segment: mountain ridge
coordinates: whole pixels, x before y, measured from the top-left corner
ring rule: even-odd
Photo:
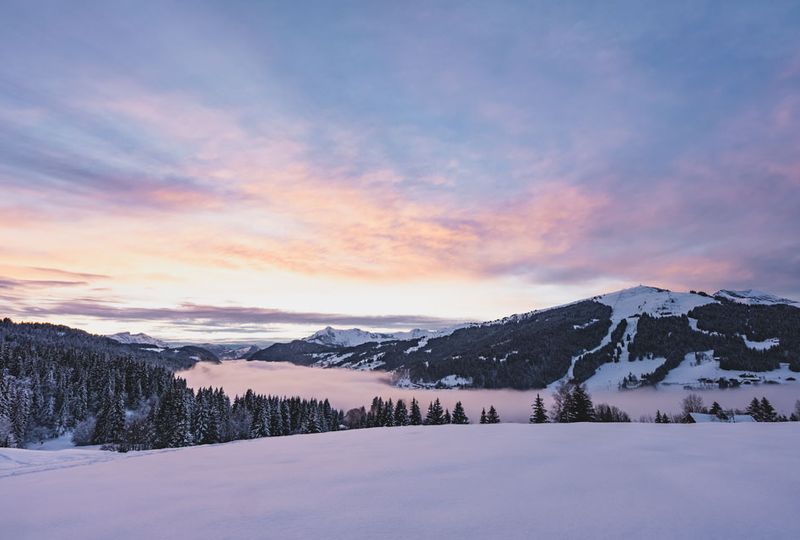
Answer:
[[[737,299],[729,298],[731,291],[722,290],[712,295],[702,292],[678,292],[642,285],[555,307],[517,314],[493,321],[465,325],[443,335],[339,345],[298,340],[269,347],[250,356],[249,360],[286,361],[307,366],[391,371],[401,385],[507,388],[541,388],[561,381],[594,382],[599,372],[606,384],[627,387],[673,381],[667,375],[680,367],[687,373],[700,373],[687,365],[690,354],[710,362],[701,372],[714,374],[719,385],[742,383],[732,371],[775,372],[780,369],[784,379],[791,378],[783,365],[800,372],[800,304],[758,291],[737,291]]]

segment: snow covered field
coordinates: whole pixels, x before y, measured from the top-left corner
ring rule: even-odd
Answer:
[[[265,439],[186,449],[123,454],[75,450],[46,452],[0,449],[0,537],[12,539],[226,539],[451,539],[614,538],[799,539],[800,523],[796,516],[800,479],[800,424],[670,425],[641,424],[497,425],[389,428]]]

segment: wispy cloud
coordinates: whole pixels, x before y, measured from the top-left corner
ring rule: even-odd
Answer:
[[[172,308],[154,308],[119,306],[109,302],[104,302],[87,299],[80,299],[38,307],[28,307],[17,312],[18,316],[41,317],[77,316],[120,321],[167,322],[171,324],[207,328],[220,328],[229,329],[233,326],[248,328],[255,332],[259,325],[284,324],[305,325],[339,325],[390,328],[406,328],[416,326],[427,328],[443,328],[464,321],[459,321],[419,315],[353,315],[330,313],[297,312],[274,309],[250,307],[233,307],[187,304]]]

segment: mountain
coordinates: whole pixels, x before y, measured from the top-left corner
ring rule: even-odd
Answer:
[[[16,343],[23,343],[43,349],[56,349],[64,351],[79,351],[83,353],[98,354],[105,356],[138,360],[175,370],[188,369],[199,361],[219,362],[218,356],[202,347],[190,346],[171,348],[167,344],[143,334],[131,335],[127,333],[121,334],[123,340],[129,337],[134,341],[126,343],[108,336],[101,336],[65,326],[46,323],[16,323],[7,318],[0,320],[0,345],[10,346]],[[162,349],[161,345],[168,346]]]
[[[368,332],[357,328],[347,329],[335,329],[329,326],[303,339],[305,341],[321,345],[339,347],[352,347],[371,342],[380,343],[380,342],[417,339],[434,337],[448,333],[447,331],[434,331],[419,329],[414,329],[410,331],[391,333],[382,333]]]
[[[396,339],[365,340],[371,333],[346,331],[358,344],[336,336],[338,331],[329,328],[306,339],[267,347],[250,356],[249,360],[286,361],[301,365],[392,371],[399,385],[451,387],[514,388],[542,388],[560,381],[572,380],[598,389],[662,384],[735,386],[760,382],[791,382],[800,368],[800,309],[797,303],[761,293],[731,295],[732,291],[720,291],[712,296],[703,292],[675,292],[655,287],[639,286],[560,306],[506,317],[495,321],[467,325],[445,334]]]
[[[199,347],[203,348],[217,356],[221,360],[230,360],[243,359],[249,357],[260,349],[257,345],[249,344],[220,344],[204,343],[199,345]]]
[[[127,344],[146,345],[150,345],[154,347],[163,349],[170,348],[170,345],[163,341],[143,333],[132,334],[129,332],[121,332],[116,334],[108,335],[107,337],[121,343]]]
[[[750,289],[745,290],[721,290],[714,294],[715,297],[722,297],[735,302],[751,305],[771,305],[784,304],[800,306],[800,303],[789,299],[778,297],[774,295]]]

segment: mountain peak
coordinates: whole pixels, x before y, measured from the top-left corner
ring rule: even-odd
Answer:
[[[127,344],[148,345],[160,348],[170,348],[169,344],[163,341],[143,333],[132,334],[129,332],[121,332],[106,336],[107,337],[121,343]]]

